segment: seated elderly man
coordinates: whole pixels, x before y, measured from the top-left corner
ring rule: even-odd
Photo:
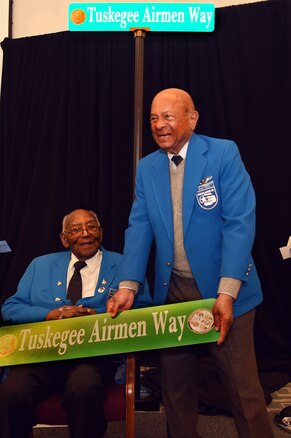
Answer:
[[[119,269],[123,255],[107,251],[101,245],[103,231],[95,212],[79,209],[65,216],[63,220],[63,228],[60,236],[62,243],[69,251],[59,252],[38,257],[32,261],[19,283],[17,291],[14,295],[7,299],[2,308],[3,320],[16,324],[83,316],[106,312],[107,300],[113,290],[118,288],[119,280]],[[106,421],[103,410],[103,402],[106,395],[106,386],[113,382],[115,366],[111,356],[95,357],[25,365],[19,365],[11,367],[5,380],[0,386],[0,429],[2,438],[29,438],[34,421],[34,408],[38,402],[54,392],[63,390],[63,405],[67,413],[70,436],[74,438],[102,438],[106,430]],[[135,307],[142,307],[152,305],[147,283],[140,289],[135,301]]]

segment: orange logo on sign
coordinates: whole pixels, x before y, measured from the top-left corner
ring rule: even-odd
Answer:
[[[70,16],[71,21],[76,24],[81,24],[85,21],[86,17],[86,15],[84,11],[80,9],[77,9],[73,11]]]

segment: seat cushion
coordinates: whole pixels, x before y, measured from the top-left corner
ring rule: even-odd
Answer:
[[[67,420],[66,413],[61,404],[61,393],[55,393],[38,404],[35,411],[35,419],[37,424],[47,424],[56,425],[67,424]],[[107,421],[116,421],[125,420],[126,405],[125,398],[125,384],[116,384],[107,389],[107,397],[104,403],[105,414]]]

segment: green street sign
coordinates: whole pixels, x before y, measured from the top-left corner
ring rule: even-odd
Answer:
[[[107,313],[95,315],[9,326],[0,328],[0,366],[53,361],[85,357],[99,356],[188,345],[215,342],[219,336],[214,327],[214,321],[212,310],[215,299],[202,300],[123,311],[113,318]]]
[[[153,31],[182,32],[211,32],[214,30],[215,18],[215,8],[214,4],[206,3],[73,3],[69,5],[68,24],[69,31],[128,31],[138,29]]]

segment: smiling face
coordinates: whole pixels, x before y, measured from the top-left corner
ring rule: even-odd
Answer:
[[[164,149],[171,153],[178,154],[179,152],[192,135],[197,123],[199,115],[195,108],[192,100],[189,94],[182,90],[173,88],[164,90],[157,94],[153,100],[151,108],[151,112],[150,121],[153,138],[160,148]]]
[[[68,250],[68,247],[79,260],[85,260],[94,256],[97,252],[102,241],[103,231],[97,219],[93,213],[87,210],[83,210],[79,209],[72,212],[64,218],[63,229],[60,235],[62,243]]]

